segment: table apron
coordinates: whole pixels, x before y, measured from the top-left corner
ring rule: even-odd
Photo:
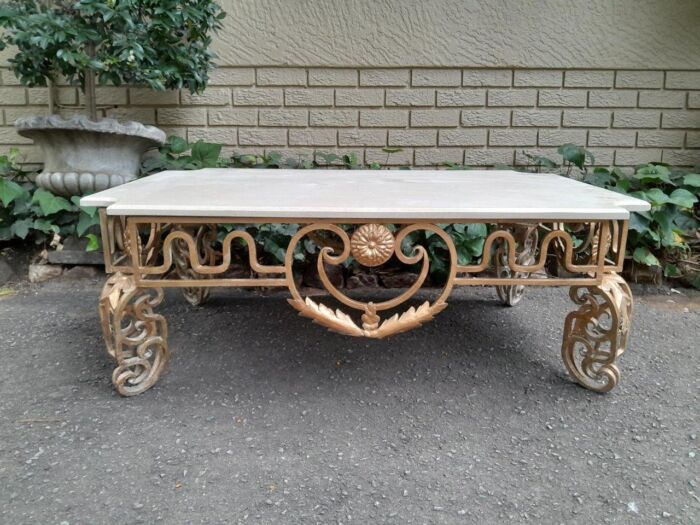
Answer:
[[[362,246],[364,237],[356,232],[363,229],[383,235],[392,255],[405,264],[422,265],[427,277],[428,252],[421,246],[408,255],[402,251],[402,243],[411,232],[424,231],[441,236],[450,263],[447,278],[449,287],[456,286],[563,286],[600,284],[605,274],[622,271],[629,221],[621,219],[577,221],[566,220],[520,221],[507,220],[431,221],[358,221],[342,219],[336,222],[325,220],[313,221],[306,219],[298,222],[255,219],[196,217],[136,217],[110,216],[102,209],[100,215],[106,269],[108,273],[120,272],[132,275],[137,285],[144,287],[293,287],[293,251],[307,235],[318,241],[319,232],[332,236],[328,246],[319,246],[318,268],[321,274],[325,264],[340,264],[352,256],[363,266],[375,266],[374,260],[362,261],[362,254],[376,255],[372,238]],[[244,230],[234,230],[225,234],[220,251],[214,253],[216,227],[224,225],[265,224],[299,224],[300,229],[288,246],[284,265],[267,265],[259,262],[256,244],[252,236]],[[454,239],[441,228],[442,224],[482,224],[491,226],[485,239],[481,261],[476,264],[459,264]],[[247,247],[252,278],[222,278],[230,268],[233,241],[243,242]],[[565,275],[550,276],[544,272],[550,257],[556,257]],[[167,276],[178,262],[190,268],[189,276],[181,274],[176,279]],[[343,228],[343,224],[355,229],[352,240]],[[494,267],[507,270],[488,275]],[[385,228],[390,224],[399,226],[395,231]]]

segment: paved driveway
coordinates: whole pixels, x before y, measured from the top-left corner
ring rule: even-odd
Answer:
[[[531,290],[518,308],[501,308],[490,289],[467,290],[452,299],[450,307],[424,328],[384,341],[357,340],[330,334],[298,316],[279,295],[264,299],[245,292],[218,292],[205,308],[191,308],[173,291],[161,310],[169,320],[173,357],[169,371],[152,391],[129,400],[116,396],[110,385],[111,364],[103,349],[95,305],[101,284],[89,280],[24,287],[0,303],[0,523],[359,523],[690,523],[700,521],[698,449],[700,365],[698,353],[700,301],[676,295],[638,295],[630,351],[623,357],[621,386],[608,395],[597,395],[574,385],[566,374],[558,352],[565,313],[572,309],[565,289]]]

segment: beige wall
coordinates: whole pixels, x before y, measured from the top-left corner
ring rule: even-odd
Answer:
[[[225,38],[219,39],[216,47],[224,65],[370,66],[375,67],[419,66],[478,67],[649,69],[700,69],[700,3],[696,0],[223,0],[222,4],[229,13]]]
[[[204,96],[193,97],[186,93],[154,93],[141,88],[101,88],[101,111],[107,116],[155,124],[181,136],[224,143],[227,151],[253,152],[278,151],[311,157],[318,152],[357,153],[361,160],[387,162],[383,147],[400,147],[404,150],[389,157],[389,164],[429,166],[445,161],[479,165],[523,162],[523,151],[553,156],[557,145],[570,141],[591,148],[600,163],[626,166],[654,160],[684,166],[700,162],[700,2],[692,0],[539,0],[425,0],[223,0],[229,15],[215,45],[221,65]],[[32,162],[40,162],[40,153],[10,127],[17,116],[45,112],[46,89],[20,87],[9,70],[2,70],[0,90],[0,149],[19,144]],[[61,86],[58,92],[64,115],[74,114],[80,97],[75,87]]]

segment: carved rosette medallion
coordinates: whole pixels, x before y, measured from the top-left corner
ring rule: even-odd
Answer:
[[[384,225],[376,224],[365,224],[358,228],[353,234],[351,240],[351,252],[353,257],[361,264],[368,267],[380,266],[388,261],[394,252],[395,244],[395,240],[393,234]]]

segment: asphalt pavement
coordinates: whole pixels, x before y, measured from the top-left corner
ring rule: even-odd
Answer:
[[[104,350],[96,308],[101,282],[91,280],[61,281],[21,286],[0,298],[0,524],[200,523],[481,523],[700,523],[699,413],[700,383],[700,297],[695,293],[636,289],[636,308],[629,350],[620,360],[621,383],[611,394],[599,395],[577,386],[567,374],[559,356],[564,316],[574,308],[565,289],[530,289],[517,308],[501,307],[492,289],[466,289],[454,294],[447,309],[428,325],[383,341],[360,340],[332,334],[298,315],[278,293],[267,297],[240,291],[216,291],[206,307],[192,308],[172,289],[159,310],[168,318],[172,358],[169,369],[153,389],[135,398],[120,398],[110,386],[112,363]]]

